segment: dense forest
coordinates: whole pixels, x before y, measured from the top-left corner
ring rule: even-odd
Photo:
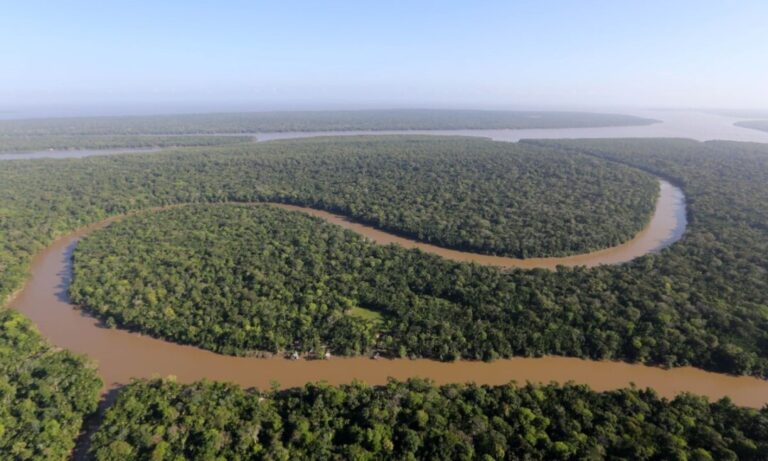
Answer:
[[[689,200],[689,229],[680,241],[670,248],[623,265],[594,268],[502,272],[494,269],[450,262],[421,253],[376,246],[380,268],[372,283],[358,286],[360,305],[383,314],[387,329],[376,344],[393,355],[411,355],[448,359],[459,357],[489,359],[500,356],[553,354],[597,358],[610,358],[673,366],[693,365],[711,370],[764,376],[768,373],[767,258],[768,149],[763,145],[738,143],[701,143],[681,140],[549,141],[549,148],[563,149],[563,157],[580,156],[573,149],[623,160],[667,177],[683,187]],[[489,142],[448,139],[384,140],[349,140],[263,144],[275,152],[244,145],[183,151],[173,154],[138,155],[58,161],[10,162],[0,173],[0,201],[4,208],[1,288],[8,293],[22,281],[29,256],[54,235],[109,215],[129,210],[176,203],[273,200],[285,198],[291,183],[286,180],[278,191],[270,182],[276,158],[285,162],[284,170],[298,163],[281,148],[285,143],[293,150],[314,145],[315,158],[326,163],[326,171],[343,167],[345,157],[324,157],[324,146],[345,143],[464,143],[468,152]],[[519,149],[534,148],[533,143],[524,143]]]
[[[737,126],[768,132],[768,120],[754,120],[752,121],[744,121],[735,123],[736,127]]]
[[[53,136],[39,135],[15,135],[11,136],[0,136],[0,153],[52,150],[63,150],[137,148],[159,148],[193,146],[209,146],[249,142],[253,141],[253,137],[243,136],[147,136],[125,135],[104,135],[86,136],[64,135]]]
[[[0,460],[67,460],[83,422],[83,418],[95,410],[101,385],[94,369],[82,359],[66,351],[57,351],[48,346],[27,320],[15,312],[0,308]]]
[[[649,139],[527,142],[515,147],[518,151],[559,152],[562,158],[595,157],[620,162],[667,178],[683,188],[688,201],[689,226],[683,238],[670,248],[619,266],[504,272],[490,268],[449,262],[419,252],[371,245],[381,268],[379,278],[358,290],[376,295],[374,299],[359,298],[362,306],[382,314],[375,345],[390,353],[450,359],[456,357],[492,359],[497,356],[555,354],[636,361],[674,366],[690,364],[710,370],[768,376],[768,187],[768,147],[760,144]],[[61,160],[7,161],[0,167],[0,295],[4,297],[21,286],[32,255],[57,236],[110,215],[151,207],[182,203],[303,199],[311,199],[305,177],[279,173],[315,159],[329,170],[342,169],[349,158],[337,147],[345,142],[367,149],[402,150],[399,144],[438,144],[438,152],[459,141],[468,157],[491,142],[448,139],[388,139],[291,142],[180,149],[174,153]],[[45,450],[62,454],[69,447],[82,413],[90,407],[89,386],[98,387],[80,360],[48,348],[20,317],[3,310],[0,338],[10,338],[11,347],[3,347],[0,380],[4,402],[0,442],[29,458],[40,458]],[[83,380],[92,384],[63,387],[57,379]],[[738,437],[721,437],[705,429],[711,440],[729,443]],[[725,427],[736,427],[743,419],[732,412]],[[345,183],[329,184],[325,191],[341,190]],[[49,414],[57,423],[40,424]],[[18,345],[19,327],[27,340]],[[355,195],[366,196],[362,187]]]
[[[697,460],[763,460],[768,458],[768,408],[760,411],[736,407],[727,400],[711,403],[692,395],[681,395],[672,400],[660,399],[653,391],[628,389],[597,394],[584,386],[527,385],[519,388],[512,384],[495,387],[457,384],[438,387],[424,381],[391,382],[385,386],[370,387],[360,384],[336,387],[313,383],[302,388],[268,392],[246,391],[228,384],[203,382],[184,386],[167,380],[138,381],[124,388],[114,406],[108,410],[102,426],[92,439],[92,457],[99,461],[195,459],[250,460],[515,460],[528,459]]]
[[[296,111],[142,116],[120,117],[65,118],[18,120],[0,120],[0,134],[90,135],[139,134],[198,134],[315,131],[377,130],[427,130],[555,128],[647,125],[657,121],[628,115],[579,112],[451,110],[425,110]]]
[[[630,239],[646,225],[655,207],[659,184],[654,178],[635,169],[581,155],[565,155],[551,149],[465,138],[367,138],[363,137],[289,141],[227,146],[218,150],[205,150],[206,172],[198,179],[193,172],[180,172],[187,185],[167,193],[185,196],[199,179],[204,180],[198,186],[210,191],[212,201],[242,200],[244,192],[252,201],[269,200],[305,205],[341,213],[383,229],[447,247],[521,257],[566,255],[610,247]],[[160,180],[165,170],[176,166],[157,164],[153,176]],[[148,191],[137,189],[137,197],[147,196]]]
[[[258,351],[277,352],[291,350],[321,354],[328,348],[339,354],[355,354],[372,350],[375,323],[350,315],[358,306],[357,287],[361,281],[357,274],[376,262],[367,256],[374,244],[351,232],[297,212],[290,212],[264,205],[196,205],[128,217],[84,239],[75,251],[75,271],[70,291],[72,301],[87,306],[110,325],[133,328],[178,342],[189,343],[224,353],[244,355]]]
[[[565,155],[552,149],[464,138],[435,138],[424,137],[398,140],[391,138],[327,139],[269,143],[261,147],[257,189],[277,201],[309,206],[340,213],[385,230],[449,248],[519,257],[554,256],[577,254],[610,247],[631,239],[647,224],[654,210],[659,187],[656,179],[635,169],[583,155]]]

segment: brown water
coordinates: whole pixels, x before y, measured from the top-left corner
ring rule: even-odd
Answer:
[[[606,249],[572,256],[518,259],[509,257],[494,256],[449,249],[394,235],[376,228],[355,222],[343,216],[315,209],[291,205],[272,204],[283,209],[300,211],[315,216],[353,231],[381,244],[395,243],[406,248],[416,248],[456,261],[470,262],[501,267],[536,268],[555,269],[558,265],[569,266],[583,266],[592,267],[603,264],[617,264],[629,261],[639,256],[657,251],[670,245],[681,237],[687,224],[684,195],[681,190],[664,180],[660,180],[660,193],[654,213],[647,227],[632,239],[620,245]]]
[[[67,290],[71,274],[71,254],[79,238],[111,221],[106,220],[57,240],[33,259],[30,277],[25,286],[11,302],[11,306],[30,318],[53,345],[87,355],[96,361],[107,390],[128,382],[132,379],[174,375],[181,383],[204,379],[229,381],[248,387],[268,388],[273,381],[284,387],[300,386],[308,382],[323,381],[333,384],[348,383],[356,379],[372,384],[383,384],[389,378],[426,377],[439,383],[458,382],[473,382],[487,384],[501,384],[514,380],[518,382],[573,382],[587,384],[599,391],[625,387],[633,383],[642,388],[651,387],[663,396],[671,397],[685,390],[715,399],[729,395],[738,405],[758,407],[768,403],[768,381],[747,377],[737,377],[707,372],[689,367],[666,370],[654,367],[606,361],[595,361],[558,357],[505,359],[489,363],[469,361],[446,363],[427,360],[350,358],[335,358],[320,361],[244,358],[221,355],[193,347],[180,345],[122,330],[103,328],[98,321],[69,304]]]
[[[335,358],[325,361],[241,358],[220,355],[190,346],[179,345],[122,330],[107,329],[100,326],[99,321],[74,308],[68,301],[67,290],[71,273],[71,253],[78,239],[90,231],[105,225],[105,221],[57,240],[33,259],[31,277],[9,305],[30,318],[53,345],[87,355],[96,361],[108,390],[133,378],[175,375],[181,383],[205,379],[230,381],[244,386],[266,388],[275,380],[285,387],[297,386],[314,381],[325,381],[332,384],[348,383],[357,378],[371,384],[382,384],[389,378],[427,377],[439,383],[458,382],[501,384],[514,380],[520,382],[573,382],[587,384],[599,391],[625,387],[633,383],[642,388],[651,387],[667,398],[687,390],[714,399],[729,395],[738,405],[757,407],[768,404],[768,381],[755,378],[729,376],[687,367],[669,370],[625,363],[557,357],[507,359],[490,363],[463,361],[448,363],[425,360],[373,360],[366,358]],[[663,181],[657,209],[648,228],[631,241],[614,248],[572,257],[518,260],[455,251],[411,241],[351,222],[340,216],[309,209],[302,210],[358,232],[379,243],[398,243],[406,247],[416,247],[453,259],[503,266],[552,268],[556,265],[588,265],[620,263],[666,246],[680,238],[685,226],[685,209],[682,191]],[[641,127],[623,127],[541,130],[481,130],[441,132],[432,131],[427,134],[454,134],[489,137],[496,140],[515,141],[521,138],[644,137],[675,136],[703,140],[712,138],[767,142],[768,134],[731,126],[733,121],[720,116],[665,113],[662,117],[657,114],[638,114],[663,119],[664,123]],[[260,134],[260,140],[323,135],[325,133],[280,133],[273,136]]]

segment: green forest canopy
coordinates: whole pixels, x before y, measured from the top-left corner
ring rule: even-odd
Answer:
[[[136,381],[123,390],[92,439],[91,453],[97,461],[122,461],[143,459],[310,460],[348,459],[353,460],[518,460],[522,459],[731,460],[763,460],[768,458],[768,408],[760,411],[736,407],[726,399],[711,404],[702,398],[684,394],[670,401],[659,397],[652,391],[627,389],[597,394],[584,386],[481,386],[456,384],[437,387],[426,381],[391,382],[385,386],[370,387],[360,384],[336,387],[318,384],[276,392],[245,391],[232,385],[203,382],[185,386],[170,381]]]
[[[27,460],[63,460],[68,459],[85,417],[96,409],[101,382],[93,369],[85,360],[66,351],[58,351],[50,347],[29,322],[18,313],[2,308],[0,312],[0,459]]]
[[[18,120],[0,120],[0,134],[90,135],[139,134],[201,134],[312,131],[383,130],[519,129],[532,128],[562,128],[643,125],[655,123],[655,120],[626,115],[582,112],[524,111],[442,110],[398,110],[301,111],[232,113],[113,117],[65,118]]]
[[[216,150],[208,147],[196,154],[189,150],[191,165],[198,159],[210,161],[202,175],[211,179],[195,185],[201,178],[181,172],[182,183],[157,185],[169,189],[162,201],[178,201],[172,197],[188,195],[180,201],[220,200],[242,200],[245,194],[251,201],[270,200],[307,205],[344,214],[378,227],[442,246],[522,257],[574,254],[612,246],[630,239],[646,225],[655,207],[659,184],[653,177],[631,168],[582,155],[566,155],[551,149],[467,138],[399,137],[362,138],[332,138],[235,145]],[[154,178],[159,179],[176,165],[152,165]],[[119,160],[120,168],[140,166],[146,158],[141,157],[138,161]],[[146,197],[151,191],[139,188],[135,190],[136,201]],[[203,187],[208,198],[202,197],[196,187]]]
[[[398,323],[404,327],[391,336],[409,339],[402,342],[408,353],[447,358],[457,351],[468,357],[481,335],[486,334],[476,356],[491,358],[521,350],[529,354],[549,353],[634,360],[672,365],[690,364],[712,370],[768,376],[768,214],[768,146],[759,144],[646,139],[526,142],[519,150],[535,144],[567,154],[589,155],[625,163],[668,178],[683,188],[688,200],[689,226],[682,239],[670,248],[623,265],[594,268],[503,272],[487,268],[451,263],[414,252],[401,252],[406,262],[425,263],[413,271],[431,275],[412,288],[406,284],[414,278],[405,272],[387,292],[398,297],[380,299],[382,305],[412,306],[425,291],[432,300],[416,309],[402,309]],[[278,162],[286,154],[280,143],[269,143],[274,154],[241,145],[216,148],[190,148],[166,154],[3,163],[0,174],[0,294],[5,297],[22,285],[31,256],[57,236],[116,213],[175,203],[268,200],[285,199],[297,179],[269,182],[275,172],[301,162],[292,158]],[[5,402],[32,402],[4,405],[0,443],[15,446],[21,457],[40,458],[43,451],[67,452],[90,398],[90,384],[59,388],[58,403],[29,397],[29,389],[46,389],[46,380],[94,376],[80,361],[64,367],[46,362],[39,372],[18,374],[12,369],[37,357],[66,357],[65,353],[38,354],[47,348],[37,332],[23,326],[28,345],[3,346],[0,380]],[[0,338],[14,338],[23,319],[4,310]],[[37,408],[59,421],[60,427],[51,432],[23,421],[44,421]],[[333,169],[346,159],[321,156],[327,151],[321,143],[314,148],[316,158]],[[729,413],[721,426],[728,429],[743,420],[737,413]],[[521,298],[495,299],[493,292],[521,294]],[[731,440],[704,429],[713,442]],[[7,416],[23,408],[25,416]],[[470,310],[461,306],[463,302],[474,302]],[[57,417],[59,410],[71,416]]]
[[[377,262],[370,257],[374,244],[351,232],[298,212],[290,212],[268,206],[195,205],[128,217],[84,239],[75,251],[75,274],[70,290],[72,301],[87,306],[110,325],[118,324],[178,342],[192,344],[219,352],[244,355],[260,351],[276,352],[290,350],[322,354],[327,346],[336,353],[352,354],[370,351],[374,342],[374,323],[352,315],[353,309],[359,306],[358,292],[364,282],[358,274]]]
[[[505,273],[490,268],[457,264],[411,252],[393,252],[385,256],[394,269],[382,274],[374,287],[377,298],[360,303],[382,312],[395,312],[384,347],[391,353],[450,359],[456,357],[492,359],[497,356],[554,354],[596,358],[609,358],[669,365],[693,365],[711,370],[765,376],[768,369],[766,299],[766,221],[768,158],[765,146],[740,143],[701,143],[679,140],[550,141],[542,152],[560,152],[561,157],[604,156],[662,174],[683,187],[689,199],[690,226],[681,240],[667,250],[622,265],[549,271],[512,271]],[[480,153],[488,141],[453,138],[345,138],[268,143],[187,150],[168,154],[31,162],[12,162],[0,172],[0,203],[5,204],[5,240],[3,289],[14,287],[23,279],[27,256],[53,235],[112,214],[171,203],[282,200],[327,196],[342,203],[365,195],[347,183],[326,182],[323,176],[301,175],[301,171],[342,171],[363,148],[377,153],[403,144],[443,152],[453,144]],[[520,151],[537,148],[531,142],[513,146]],[[339,146],[358,146],[349,154]],[[58,175],[49,174],[54,164]]]

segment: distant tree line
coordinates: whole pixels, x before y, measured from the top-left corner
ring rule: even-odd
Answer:
[[[95,135],[91,136],[73,135],[16,135],[6,136],[0,135],[0,155],[4,152],[22,152],[52,150],[91,150],[129,148],[162,148],[192,146],[209,146],[249,142],[253,141],[253,137],[241,136],[147,136],[125,135]]]
[[[436,110],[411,110],[290,111],[172,115],[114,117],[94,117],[12,120],[0,120],[0,134],[87,135],[148,134],[199,134],[316,131],[403,130],[501,129],[601,127],[606,126],[646,125],[657,121],[629,115],[579,112],[527,111]]]
[[[734,125],[736,126],[753,129],[768,132],[768,120],[755,120],[751,121],[746,121],[736,122]]]

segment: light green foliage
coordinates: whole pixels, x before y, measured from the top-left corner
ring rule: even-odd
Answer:
[[[84,416],[95,410],[101,383],[94,370],[85,364],[84,360],[65,351],[55,351],[48,346],[26,319],[11,311],[0,308],[0,459],[27,460],[64,460],[68,458],[80,429]]]
[[[376,324],[380,324],[384,319],[380,312],[372,310],[357,306],[351,308],[348,312],[348,314],[354,316],[367,320],[374,322]]]

